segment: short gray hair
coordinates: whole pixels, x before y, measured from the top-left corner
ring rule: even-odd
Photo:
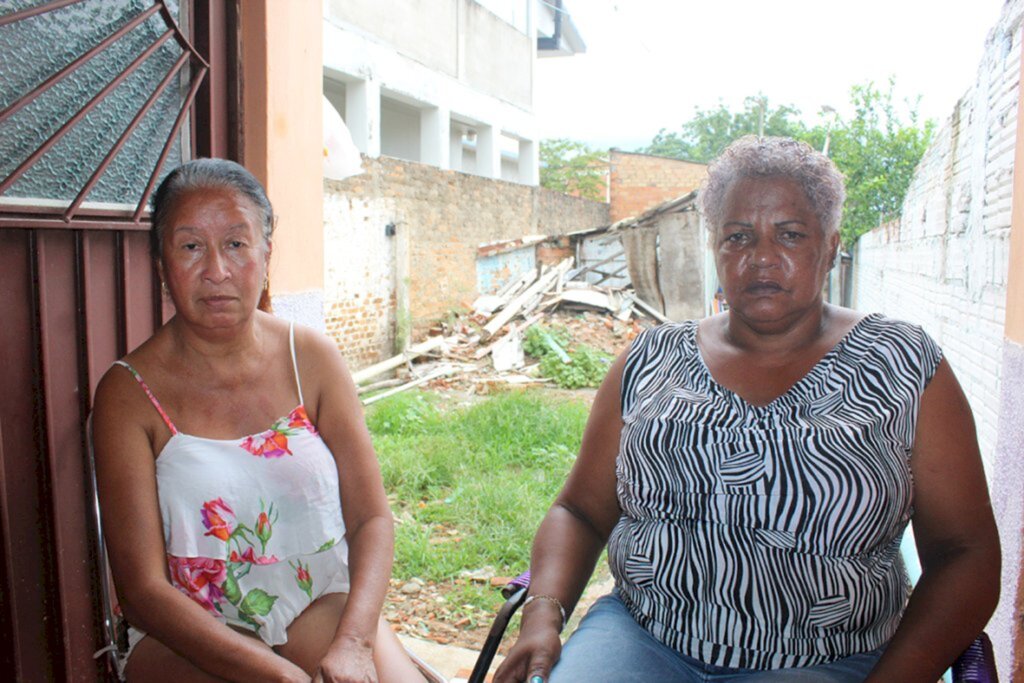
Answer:
[[[708,175],[700,191],[699,204],[712,233],[717,232],[724,220],[725,198],[735,182],[743,178],[758,177],[780,177],[793,179],[802,187],[826,235],[838,232],[845,195],[844,178],[831,160],[805,143],[787,137],[761,137],[750,135],[735,140],[709,166]]]
[[[238,163],[223,159],[201,158],[186,162],[173,170],[163,180],[153,196],[152,205],[151,253],[158,261],[162,256],[162,240],[168,219],[179,198],[184,194],[196,190],[208,188],[222,188],[234,190],[252,202],[257,210],[262,237],[266,246],[270,246],[274,223],[273,209],[265,190],[255,176]]]

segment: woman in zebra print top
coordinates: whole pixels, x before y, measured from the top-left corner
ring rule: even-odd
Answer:
[[[838,228],[844,195],[841,176],[828,158],[791,139],[748,137],[733,143],[711,167],[700,198],[729,311],[704,319],[648,330],[614,363],[595,400],[577,463],[536,535],[531,566],[533,579],[518,641],[496,676],[497,683],[623,681],[934,681],[983,628],[999,595],[999,545],[969,406],[941,350],[918,326],[824,304],[821,289],[839,248]],[[606,543],[617,588],[593,607],[563,650],[558,636]],[[899,554],[900,538],[911,518],[924,572],[912,595]]]

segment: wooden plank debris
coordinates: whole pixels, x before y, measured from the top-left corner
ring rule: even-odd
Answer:
[[[538,272],[534,269],[524,272],[518,279],[512,279],[500,288],[495,294],[500,297],[511,297],[521,289],[533,283],[538,278]]]
[[[671,322],[670,319],[665,316],[652,306],[648,304],[638,297],[634,297],[633,303],[646,313],[660,322],[664,323]]]
[[[397,378],[391,378],[363,385],[357,387],[357,394],[361,395],[362,394],[399,385],[404,383],[404,380]]]
[[[481,359],[492,353],[495,347],[506,337],[502,336],[485,346],[478,348],[474,353],[474,358],[477,360]],[[523,333],[530,327],[542,319],[546,314],[542,312],[534,315],[524,321],[515,328],[520,332]]]
[[[546,272],[533,284],[517,296],[483,327],[485,338],[493,335],[523,309],[526,304],[539,294],[554,286],[556,279],[561,277],[571,267],[573,259],[568,257],[554,268]]]
[[[362,400],[363,405],[369,405],[382,399],[424,384],[438,378],[454,374],[458,372],[465,372],[468,368],[464,366],[460,366],[451,364],[445,364],[433,370],[422,377],[385,391]]]
[[[571,279],[580,279],[581,276],[598,269],[598,268],[624,256],[624,250],[620,250],[612,255],[596,263],[594,263],[580,269],[572,271],[570,275]]]
[[[381,362],[352,373],[353,382],[360,384],[405,364],[412,359],[442,347],[449,341],[446,337],[436,336],[409,348],[406,352],[399,354]]]

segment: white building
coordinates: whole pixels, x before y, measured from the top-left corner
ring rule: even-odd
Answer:
[[[538,57],[576,54],[585,48],[561,0],[324,0],[323,44],[324,94],[346,122],[356,147],[370,158],[385,155],[484,176],[535,185],[538,181],[538,143],[533,106],[534,61]]]

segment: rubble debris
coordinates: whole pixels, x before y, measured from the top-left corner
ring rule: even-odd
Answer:
[[[641,299],[629,288],[615,288],[589,283],[583,278],[588,272],[600,270],[600,263],[584,268],[574,268],[574,259],[569,257],[557,264],[526,273],[509,281],[494,294],[480,296],[472,305],[472,312],[439,323],[430,331],[436,335],[402,353],[353,374],[364,405],[418,386],[429,385],[435,388],[459,387],[475,393],[485,393],[500,385],[546,384],[550,379],[539,376],[539,363],[527,364],[523,349],[523,334],[537,323],[562,325],[568,329],[574,341],[617,356],[641,330],[668,320],[660,311]],[[572,363],[572,358],[564,347],[552,338],[546,342],[563,363]],[[397,371],[398,377],[381,379],[382,374]]]
[[[569,257],[543,275],[534,283],[517,296],[489,321],[482,328],[488,337],[492,335],[522,311],[528,312],[536,307],[535,300],[539,303],[539,295],[552,288],[557,284],[572,265],[573,259]]]
[[[362,400],[363,405],[367,405],[390,396],[424,384],[438,378],[468,369],[464,366],[446,364],[417,379],[374,395]]]
[[[646,313],[663,323],[671,321],[656,309],[642,300],[638,297],[634,297],[634,304]]]
[[[509,333],[497,341],[492,348],[491,356],[494,369],[498,372],[502,372],[522,367],[525,363],[525,357],[522,344],[522,337],[518,329],[514,325]]]
[[[392,387],[400,385],[404,383],[402,379],[396,378],[390,378],[357,387],[357,393],[362,394]]]
[[[417,357],[442,346],[445,342],[444,337],[430,337],[425,341],[412,347],[406,351],[391,358],[355,372],[351,375],[355,384],[360,384],[366,381],[398,367]]]

